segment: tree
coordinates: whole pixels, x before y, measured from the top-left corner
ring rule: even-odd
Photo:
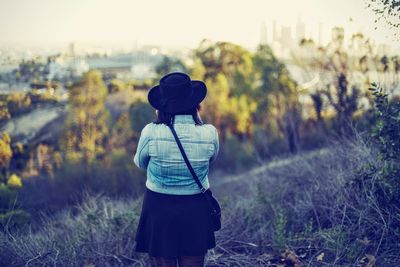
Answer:
[[[254,120],[265,127],[274,128],[267,125],[276,123],[280,131],[284,136],[287,142],[289,151],[296,152],[298,148],[299,134],[299,130],[301,119],[301,113],[300,104],[298,98],[297,86],[291,77],[285,65],[278,60],[274,55],[270,47],[266,45],[260,45],[257,50],[253,59],[256,72],[257,86],[255,90],[255,99],[257,99],[258,105]]]
[[[237,96],[244,93],[248,93],[252,89],[253,73],[253,64],[251,56],[251,53],[239,45],[228,42],[219,42],[213,43],[210,41],[205,39],[200,43],[199,47],[195,50],[194,55],[200,60],[206,71],[204,75],[204,79],[215,79],[220,73],[224,74],[227,79],[230,90],[230,94]]]
[[[229,98],[229,88],[227,79],[223,73],[219,73],[214,79],[210,78],[205,80],[208,90],[206,99],[202,102],[202,110],[207,111],[202,115],[206,122],[214,124],[221,132],[221,141],[225,140],[226,133],[228,126],[228,115],[230,111]]]
[[[335,34],[333,39],[328,45],[319,47],[312,41],[303,40],[300,45],[299,53],[293,58],[296,64],[300,66],[303,73],[313,75],[307,79],[317,81],[304,91],[309,90],[309,97],[313,103],[315,112],[317,116],[318,125],[323,126],[323,114],[333,114],[335,129],[341,135],[345,135],[350,133],[350,123],[354,121],[353,115],[359,110],[366,109],[373,104],[371,93],[367,90],[370,83],[370,77],[378,77],[380,81],[385,87],[394,89],[398,82],[396,64],[396,58],[392,58],[379,52],[370,40],[363,33],[354,33],[349,40],[349,46],[346,50],[343,43],[344,39],[342,28],[337,27],[333,29]],[[327,129],[323,127],[320,129]]]
[[[348,83],[347,78],[345,74],[341,73],[337,78],[337,84],[324,91],[324,93],[328,98],[329,102],[334,108],[336,112],[337,129],[340,135],[346,135],[350,133],[350,129],[349,127],[354,113],[358,108],[358,101],[360,93],[360,89],[353,85],[350,90]]]
[[[23,92],[16,92],[9,94],[7,97],[7,105],[8,111],[12,117],[21,113],[25,112],[30,109],[31,103],[31,99],[28,94],[27,94]]]
[[[107,94],[107,89],[102,79],[101,72],[92,70],[85,73],[81,82],[71,87],[69,91],[70,93],[68,115],[65,124],[65,135],[62,142],[66,152],[67,160],[80,161],[86,166],[94,161],[97,157],[103,153],[103,146],[108,130],[108,112],[104,105]]]
[[[140,135],[141,130],[143,129],[146,124],[152,121],[155,115],[155,111],[148,103],[141,100],[138,100],[131,104],[131,105],[128,112],[128,117],[129,121],[128,123],[135,134],[136,135]],[[127,123],[124,124],[127,125]]]
[[[203,116],[210,122],[216,125],[221,130],[221,138],[223,141],[228,132],[238,135],[243,139],[252,135],[252,118],[256,106],[256,102],[253,98],[252,93],[254,86],[254,71],[251,53],[239,45],[227,42],[218,42],[214,43],[204,39],[194,53],[195,57],[192,72],[197,76],[205,80],[209,89],[207,97],[203,105],[208,112]]]
[[[179,59],[177,58],[171,57],[164,55],[162,61],[156,66],[155,70],[158,75],[159,76],[163,76],[171,72],[178,71],[183,72],[187,72],[187,69],[183,62]]]
[[[282,71],[284,65],[278,61],[278,60],[274,55],[272,50],[269,46],[265,45],[260,45],[254,55],[253,59],[255,70],[257,73],[256,80],[257,78],[257,87],[255,91],[255,97],[258,101],[258,107],[257,112],[255,115],[255,122],[261,124],[267,123],[267,116],[264,116],[268,109],[268,99],[270,94],[278,85],[278,73]]]
[[[2,133],[2,135],[0,139],[0,165],[2,178],[5,183],[7,180],[8,169],[9,167],[10,161],[12,157],[11,140],[10,136],[6,133]]]
[[[116,79],[112,79],[108,87],[108,90],[110,94],[119,92],[123,90],[128,88],[128,87],[123,81]]]
[[[53,168],[54,154],[52,150],[52,148],[45,144],[39,144],[36,148],[36,150],[35,157],[38,170],[41,173],[43,173],[51,177],[53,176]]]
[[[383,19],[387,24],[391,28],[395,30],[394,35],[397,36],[398,32],[397,30],[400,26],[400,1],[396,0],[368,0],[368,8],[372,9],[375,14],[376,14],[377,18],[374,22],[377,22]]]

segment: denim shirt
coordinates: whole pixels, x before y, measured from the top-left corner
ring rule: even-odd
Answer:
[[[181,153],[171,131],[167,125],[161,124],[149,123],[143,129],[140,136],[137,149],[134,158],[134,163],[140,168],[147,169],[147,174],[146,187],[155,192],[178,195],[187,195],[200,193],[200,190],[184,161]],[[181,142],[185,152],[193,168],[205,189],[209,188],[208,174],[209,168],[209,164],[214,161],[218,153],[219,147],[218,133],[215,127],[210,124],[196,125],[191,115],[175,115],[174,127]]]

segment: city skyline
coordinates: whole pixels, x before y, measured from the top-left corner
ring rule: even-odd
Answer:
[[[372,11],[366,9],[364,0],[355,0],[350,2],[343,0],[327,0],[323,2],[316,0],[291,1],[287,0],[277,2],[256,0],[231,2],[224,0],[214,3],[210,0],[205,0],[202,5],[188,4],[179,0],[173,0],[166,3],[154,0],[149,2],[120,0],[111,2],[103,0],[71,1],[59,1],[41,0],[33,1],[13,0],[1,0],[0,5],[0,45],[7,45],[48,47],[57,46],[62,47],[72,42],[80,44],[81,46],[100,45],[132,48],[135,45],[142,45],[146,44],[163,46],[196,47],[201,40],[205,38],[217,41],[231,41],[252,49],[264,39],[272,40],[276,34],[273,29],[274,22],[279,34],[290,35],[298,40],[298,32],[302,30],[305,37],[312,37],[317,43],[328,41],[331,29],[336,26],[344,27],[346,35],[361,31],[376,42],[389,44],[397,50],[400,46],[384,25],[375,25]],[[266,37],[259,30],[265,25]],[[304,24],[299,28],[299,21]]]

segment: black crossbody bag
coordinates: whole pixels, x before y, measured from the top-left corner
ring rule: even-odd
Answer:
[[[175,130],[171,124],[167,125],[171,130],[174,137],[181,153],[187,166],[193,177],[200,189],[202,193],[205,197],[209,205],[210,209],[211,227],[213,231],[218,231],[221,227],[221,209],[219,204],[217,200],[212,194],[211,190],[209,189],[205,189],[201,183],[199,179],[191,165],[188,159],[181,143],[179,139]]]

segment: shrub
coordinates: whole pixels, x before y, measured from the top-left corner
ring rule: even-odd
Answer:
[[[388,95],[384,93],[383,89],[376,84],[372,84],[371,91],[375,98],[375,107],[376,111],[375,116],[376,123],[372,132],[373,141],[380,151],[376,160],[379,164],[378,168],[374,168],[373,166],[367,166],[362,179],[366,181],[374,183],[373,189],[375,195],[381,204],[390,210],[390,209],[400,205],[400,100],[396,99],[389,101]],[[375,175],[376,180],[373,179]]]
[[[132,129],[135,133],[139,133],[143,129],[145,125],[154,119],[155,115],[154,109],[147,103],[141,100],[139,100],[135,102],[130,106],[129,113],[130,124],[132,128]]]
[[[15,92],[13,93],[8,95],[7,100],[7,104],[8,110],[12,117],[26,112],[30,110],[31,106],[31,99],[28,94],[21,92]]]
[[[359,174],[357,170],[366,164],[375,164],[375,151],[359,134],[353,139],[330,140],[330,147],[272,162],[260,170],[241,175],[242,179],[238,185],[232,186],[238,199],[231,199],[224,208],[224,227],[218,235],[220,248],[216,249],[211,260],[212,266],[226,266],[228,261],[234,266],[269,266],[278,265],[291,266],[302,263],[309,266],[364,266],[375,262],[381,266],[398,266],[400,258],[397,252],[399,230],[391,224],[391,220],[384,221],[377,216],[379,211],[373,203],[366,201],[365,197],[368,193],[357,191],[348,184]],[[229,190],[230,186],[224,185],[224,191]],[[392,236],[388,236],[389,231]]]
[[[117,79],[112,79],[109,85],[108,86],[108,90],[110,94],[122,91],[123,90],[128,88],[126,84],[122,81]]]
[[[388,96],[381,87],[374,83],[370,89],[375,99],[375,115],[374,119],[375,125],[373,125],[369,142],[377,148],[378,152],[375,157],[373,164],[365,164],[360,170],[359,174],[353,182],[357,189],[370,192],[366,197],[366,201],[371,202],[372,199],[377,202],[379,210],[384,212],[384,214],[390,218],[397,212],[400,204],[400,102],[397,98],[390,101]],[[395,216],[393,222],[400,228],[400,218]]]
[[[31,217],[29,213],[21,209],[20,208],[20,204],[19,200],[17,196],[19,190],[13,187],[9,187],[1,182],[0,184],[0,226],[1,226],[0,230],[6,230],[8,231],[14,228],[20,228],[31,222],[30,221]]]
[[[7,228],[7,231],[14,228],[20,228],[27,225],[29,222],[30,224],[31,215],[27,212],[21,209],[15,209],[17,210],[12,210],[0,215],[0,224],[3,228]]]
[[[99,195],[85,194],[83,202],[79,205],[68,208],[51,216],[42,214],[42,224],[39,230],[25,229],[28,231],[23,231],[7,233],[0,233],[0,266],[48,266],[52,265],[63,266],[145,266],[144,255],[140,255],[134,252],[134,238],[140,210],[139,201],[128,199],[115,200]]]
[[[229,173],[236,172],[253,167],[255,164],[254,149],[250,142],[242,143],[235,135],[231,135],[226,138],[224,143],[220,147],[218,158],[215,163],[215,167],[220,168]]]
[[[14,174],[12,174],[9,178],[7,182],[7,185],[11,187],[22,187],[22,183],[21,179],[18,175]]]

